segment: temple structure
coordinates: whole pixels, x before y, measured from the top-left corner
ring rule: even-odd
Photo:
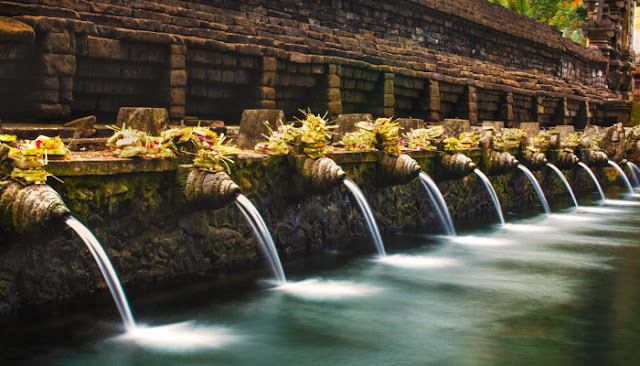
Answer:
[[[573,124],[580,128],[588,123],[608,125],[629,120],[631,106],[633,54],[631,50],[634,1],[585,1],[589,14],[585,30],[591,47],[584,47],[564,38],[556,29],[483,0],[318,1],[279,0],[275,1],[245,0],[236,1],[166,0],[25,0],[0,2],[0,115],[5,121],[58,123],[89,115],[97,115],[99,123],[113,123],[120,106],[166,107],[173,122],[189,116],[237,124],[244,108],[282,109],[288,117],[305,107],[334,116],[344,113],[370,113],[376,116],[416,117],[431,121],[462,117],[476,124],[486,120],[504,120],[509,126],[525,121],[537,121],[544,125]]]

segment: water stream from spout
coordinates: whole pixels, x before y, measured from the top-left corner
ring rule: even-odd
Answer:
[[[125,327],[128,331],[134,329],[136,325],[125,294],[117,275],[106,253],[96,238],[89,229],[85,227],[82,223],[72,216],[68,216],[65,220],[65,224],[75,231],[83,241],[93,256],[107,284],[115,302]]]
[[[575,195],[568,181],[565,176],[558,167],[553,164],[549,163],[545,164],[554,171],[560,177],[567,189],[570,194],[576,208],[580,207],[579,206]]]
[[[428,195],[432,203],[445,230],[447,235],[452,236],[456,235],[455,227],[449,211],[445,200],[437,185],[429,175],[423,171],[420,171],[419,176],[420,181]]]
[[[476,168],[473,172],[481,179],[485,186],[493,202],[498,215],[503,226],[505,225],[505,222],[500,203],[496,192],[491,183],[489,179],[483,172]]]
[[[372,211],[359,187],[353,181],[346,177],[343,180],[344,185],[350,190],[362,212],[374,241],[379,257],[385,257],[386,254],[381,236]]]
[[[545,213],[550,214],[551,212],[549,205],[546,199],[543,191],[540,185],[535,176],[528,168],[521,164],[518,164],[518,168],[523,171],[532,184],[543,206]]]
[[[640,171],[640,169],[637,165],[630,161],[627,161],[627,166],[629,167],[630,173],[634,181],[634,184],[636,188],[640,188],[640,181],[638,175],[638,171]]]
[[[282,284],[286,283],[286,278],[277,251],[275,244],[262,217],[256,208],[246,196],[239,194],[236,198],[236,204],[239,208],[251,226],[260,244],[260,248],[267,259],[278,283]]]
[[[589,174],[593,181],[600,195],[602,202],[604,202],[605,198],[605,196],[601,186],[597,178],[593,172],[586,164],[582,162],[578,162],[578,165],[584,169]]]
[[[632,195],[634,192],[633,188],[625,172],[624,171],[618,164],[611,160],[608,160],[608,164],[616,169],[619,173],[620,177],[629,190]]]

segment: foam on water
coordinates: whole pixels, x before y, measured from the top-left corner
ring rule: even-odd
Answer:
[[[475,236],[462,236],[458,237],[454,237],[450,238],[451,241],[457,244],[473,246],[500,246],[511,245],[515,242],[506,239],[498,238],[487,237]]]
[[[600,206],[586,207],[581,206],[577,210],[578,213],[601,214],[607,215],[611,214],[615,214],[625,212],[625,211],[621,209],[604,207]],[[576,221],[592,221],[598,219],[594,217],[582,216],[572,216],[576,218]]]
[[[551,229],[550,227],[534,224],[517,224],[509,223],[504,225],[503,229],[511,231],[522,232],[535,232],[550,231]]]
[[[377,293],[382,290],[373,286],[355,283],[347,281],[341,281],[317,279],[309,279],[298,282],[289,282],[275,288],[275,290],[279,290],[291,295],[307,299],[316,300],[337,300],[345,298],[358,297],[363,297]]]
[[[446,267],[458,264],[458,261],[448,258],[429,256],[422,256],[404,255],[396,254],[398,255],[393,255],[382,258],[378,258],[376,261],[383,264],[399,267],[408,268],[437,268]]]
[[[559,220],[573,222],[586,222],[595,221],[599,219],[595,217],[581,215],[571,214],[552,214],[548,216],[548,220]],[[582,206],[577,209],[577,212],[582,213],[610,213],[606,210],[611,210],[614,212],[618,212],[618,210],[612,209],[608,209],[600,207],[584,207]]]
[[[229,329],[224,327],[199,325],[192,321],[160,326],[137,326],[132,328],[125,333],[112,339],[117,342],[124,342],[133,343],[144,347],[166,352],[181,352],[220,348],[239,341],[240,337],[232,333]]]
[[[622,206],[640,206],[640,202],[636,201],[620,200],[607,199],[604,201],[605,205]]]

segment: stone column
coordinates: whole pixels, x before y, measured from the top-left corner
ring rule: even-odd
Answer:
[[[506,123],[504,125],[511,126],[514,120],[513,107],[513,100],[514,100],[512,92],[506,92],[503,97],[502,102],[500,106],[500,119]]]
[[[394,84],[395,74],[391,73],[383,73],[384,80],[383,99],[383,117],[392,117],[395,112],[395,105]]]
[[[440,113],[439,115],[440,107],[440,93],[439,82],[435,80],[429,80],[428,83],[427,97],[426,104],[427,120],[431,122],[436,122],[440,121]]]
[[[44,20],[33,23],[36,33],[36,48],[33,76],[35,87],[30,97],[30,115],[38,120],[49,122],[54,121],[64,121],[69,119],[71,112],[71,105],[73,101],[73,77],[76,71],[75,42],[75,35],[67,28],[63,22]]]
[[[478,126],[478,116],[477,95],[477,91],[476,87],[472,86],[467,86],[467,94],[466,98],[467,104],[468,118],[470,125],[474,126]]]
[[[256,92],[256,108],[261,109],[276,109],[276,92],[274,88],[277,66],[277,61],[275,57],[263,56],[259,64],[261,71]]]
[[[186,65],[185,59],[187,48],[184,44],[174,41],[169,47],[169,74],[168,97],[168,101],[169,117],[172,122],[177,122],[183,119],[185,115],[186,95],[187,80]]]
[[[533,97],[533,105],[532,116],[533,122],[542,123],[542,119],[544,114],[544,96],[540,95]]]
[[[327,89],[326,96],[328,115],[329,119],[334,119],[338,117],[342,112],[342,98],[340,89],[341,79],[339,75],[341,74],[341,65],[328,64],[327,67]]]

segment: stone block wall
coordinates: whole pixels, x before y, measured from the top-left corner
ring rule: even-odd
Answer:
[[[618,97],[607,89],[607,61],[598,50],[585,48],[561,37],[557,30],[482,0],[319,1],[279,0],[202,1],[198,0],[27,0],[0,2],[0,15],[34,30],[35,40],[23,63],[27,69],[22,85],[29,90],[24,99],[28,107],[21,111],[9,104],[0,109],[0,116],[15,114],[17,120],[61,121],[88,114],[97,114],[101,123],[111,123],[120,106],[166,107],[173,122],[190,116],[236,123],[245,108],[277,108],[285,110],[288,119],[297,114],[297,109],[310,107],[317,113],[328,111],[330,116],[355,112],[381,116],[414,117],[432,121],[458,117],[470,119],[474,124],[497,117],[513,123],[535,118],[552,124],[565,123],[564,115],[530,112],[527,100],[551,106],[549,100],[590,101],[593,120],[603,119],[599,111],[608,99]],[[0,47],[10,48],[12,43],[0,37]],[[27,36],[19,39],[19,44],[30,44]]]
[[[83,165],[55,171],[65,183],[52,182],[52,186],[60,193],[73,215],[88,226],[100,240],[124,285],[141,284],[166,278],[203,273],[221,273],[253,264],[268,271],[250,227],[234,204],[223,209],[213,210],[185,206],[181,198],[175,165],[159,162],[126,160],[126,166],[118,168],[117,174],[95,162],[71,162],[63,164]],[[236,159],[231,176],[243,193],[252,200],[268,226],[283,261],[320,250],[352,245],[348,239],[369,238],[364,218],[348,191],[341,185],[322,195],[294,195],[291,184],[295,169],[286,157],[253,156]],[[46,235],[34,232],[23,237],[0,236],[0,303],[11,306],[57,300],[105,288],[105,284],[91,256],[77,236],[60,222],[48,225]],[[349,177],[359,185],[371,206],[382,233],[422,230],[441,232],[440,223],[424,189],[416,179],[407,185],[391,186],[381,184],[375,153],[334,155]],[[488,222],[497,220],[494,208],[482,182],[473,174],[462,179],[437,182],[455,220],[484,217]],[[540,202],[524,174],[517,170],[505,174],[490,176],[504,210]],[[548,199],[567,194],[565,187],[549,168],[535,173]],[[593,183],[581,168],[564,171],[575,192],[593,191]],[[436,152],[421,153],[415,156],[423,169],[438,180]],[[595,171],[604,185],[616,179],[615,173],[607,176],[607,170],[599,168]],[[370,245],[370,252],[374,252],[373,243],[365,239],[361,245]],[[79,170],[91,175],[77,175]]]

